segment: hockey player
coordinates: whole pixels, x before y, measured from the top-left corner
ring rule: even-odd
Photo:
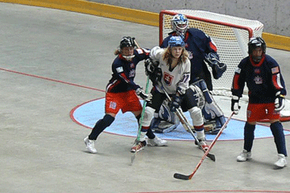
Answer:
[[[204,118],[207,122],[206,130],[210,133],[217,133],[225,122],[224,114],[214,100],[210,92],[212,89],[212,82],[211,75],[205,62],[206,61],[212,69],[212,73],[215,79],[220,78],[226,69],[226,65],[220,62],[216,46],[209,36],[199,29],[188,27],[188,21],[185,15],[181,14],[176,14],[171,21],[171,25],[173,32],[169,33],[169,36],[164,39],[160,47],[167,47],[170,37],[178,35],[182,37],[185,42],[185,47],[189,54],[189,58],[191,62],[191,77],[190,84],[193,91],[195,99],[202,110]],[[179,123],[175,117],[167,111],[168,107],[164,103],[162,109],[152,123],[152,127],[156,132],[169,131],[175,128]],[[167,120],[167,124],[165,122],[160,120]]]
[[[189,111],[191,117],[199,140],[202,148],[204,149],[209,148],[205,141],[205,136],[204,131],[202,114],[201,109],[196,106],[196,102],[192,97],[192,91],[189,87],[191,62],[188,57],[188,53],[185,48],[185,44],[183,40],[180,36],[173,36],[169,39],[167,48],[160,48],[158,45],[151,50],[150,55],[152,62],[148,62],[146,68],[149,73],[149,77],[153,82],[154,87],[151,91],[152,95],[151,103],[147,103],[144,118],[142,124],[140,140],[132,148],[133,151],[138,151],[146,145],[145,136],[155,112],[159,111],[161,105],[166,98],[163,89],[165,89],[172,98],[172,101],[169,106],[171,112],[175,112],[177,108],[181,107],[185,111]]]
[[[251,157],[251,150],[253,145],[254,133],[256,122],[262,119],[270,119],[270,128],[272,132],[278,153],[278,161],[274,163],[277,167],[281,168],[285,167],[287,163],[286,158],[287,154],[285,142],[285,138],[282,125],[279,120],[280,116],[280,112],[284,107],[284,98],[286,94],[285,84],[278,63],[273,58],[266,54],[266,44],[261,37],[251,38],[248,44],[248,52],[249,56],[241,60],[234,75],[232,87],[232,95],[231,110],[237,115],[239,110],[239,100],[242,96],[243,90],[246,82],[249,92],[248,91],[249,101],[247,111],[247,121],[244,127],[244,149],[241,154],[237,158],[237,162],[243,162],[249,160]]]
[[[136,45],[135,44],[134,38],[128,36],[121,39],[119,48],[114,52],[117,56],[113,62],[112,67],[112,77],[109,82],[106,88],[105,105],[105,114],[103,118],[98,121],[93,128],[91,132],[84,140],[88,152],[93,153],[97,153],[94,143],[97,138],[100,134],[103,131],[112,124],[118,111],[120,110],[124,113],[130,111],[134,114],[138,122],[141,115],[142,107],[139,100],[137,96],[138,95],[143,99],[149,102],[152,96],[150,94],[146,94],[141,87],[134,82],[136,67],[139,62],[143,60],[148,58],[150,51],[146,49],[141,48],[135,49]],[[151,130],[148,130],[147,135],[151,143],[155,145],[163,145],[167,142],[155,136]]]

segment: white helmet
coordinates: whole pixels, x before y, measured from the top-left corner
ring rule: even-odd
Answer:
[[[185,36],[185,32],[187,31],[188,27],[188,20],[186,16],[182,14],[178,14],[176,15],[172,18],[171,23],[172,30],[176,32],[177,34],[178,35],[182,37],[183,39]]]

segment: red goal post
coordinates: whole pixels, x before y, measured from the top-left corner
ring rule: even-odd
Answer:
[[[213,85],[214,89],[213,94],[222,95],[227,95],[227,93],[230,89],[234,72],[241,59],[247,56],[248,48],[247,44],[250,38],[256,36],[254,37],[262,36],[263,27],[264,27],[262,23],[256,20],[251,20],[227,15],[210,12],[206,11],[182,9],[184,10],[162,10],[159,15],[159,40],[160,44],[165,37],[172,31],[171,26],[171,20],[174,15],[181,13],[185,15],[188,19],[190,28],[197,28],[203,31],[212,38],[217,47],[221,62],[227,64],[227,70],[220,79],[217,80],[213,79]]]

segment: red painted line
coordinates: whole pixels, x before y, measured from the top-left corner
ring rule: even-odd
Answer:
[[[36,75],[30,74],[25,73],[16,71],[3,68],[0,68],[0,70],[13,73],[27,76],[41,79],[55,82],[69,85],[79,87],[88,89],[93,90],[99,91],[101,92],[105,92],[105,90],[103,90],[87,86],[85,86],[73,83],[63,81],[49,78]]]

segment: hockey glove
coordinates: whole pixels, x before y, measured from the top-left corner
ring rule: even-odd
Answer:
[[[226,70],[227,68],[226,64],[222,63],[216,63],[218,64],[214,64],[212,67],[213,78],[214,77],[216,79],[220,78]]]
[[[145,65],[145,72],[148,77],[149,75],[154,73],[156,67],[153,63],[152,59],[151,58],[147,58],[149,59],[146,59],[144,63]]]
[[[145,93],[143,89],[139,87],[139,88],[136,89],[136,94],[142,98],[144,100],[148,102],[152,99],[152,94],[150,93],[146,94],[148,93]]]
[[[176,112],[176,109],[178,109],[181,103],[181,97],[177,95],[174,95],[172,98],[172,100],[170,106],[170,111],[172,112]]]
[[[236,116],[238,113],[240,108],[239,103],[239,97],[234,95],[232,96],[231,105],[231,110]]]
[[[280,111],[285,107],[285,96],[281,94],[280,90],[279,92],[276,93],[276,98],[274,103],[275,105],[275,111],[279,112]]]

